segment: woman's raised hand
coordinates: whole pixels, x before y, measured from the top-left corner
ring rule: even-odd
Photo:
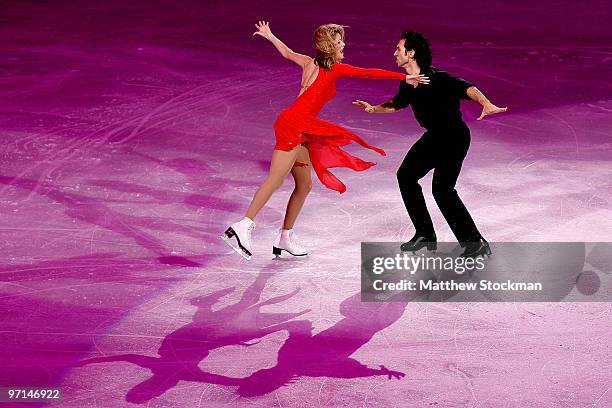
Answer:
[[[253,32],[253,36],[258,35],[268,39],[271,37],[272,33],[269,26],[269,22],[263,21],[259,21],[259,22],[255,24],[257,31]]]
[[[405,82],[411,85],[416,88],[419,84],[429,84],[430,80],[428,79],[430,78],[418,73],[417,75],[406,75]]]

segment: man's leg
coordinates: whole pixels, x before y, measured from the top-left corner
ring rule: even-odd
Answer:
[[[432,184],[432,192],[437,204],[459,243],[478,242],[482,238],[470,214],[458,195],[455,186],[465,157],[469,148],[470,140],[469,130],[467,126],[447,131],[449,134],[444,135],[444,154],[441,154],[435,169]]]
[[[421,186],[417,182],[423,177],[434,167],[435,159],[434,143],[429,134],[425,133],[411,148],[406,155],[400,167],[397,172],[398,183],[405,206],[411,219],[416,231],[416,236],[423,236],[429,238],[435,238],[435,232],[432,221],[427,209]]]

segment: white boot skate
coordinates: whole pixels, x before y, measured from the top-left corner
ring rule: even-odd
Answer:
[[[308,253],[296,242],[294,234],[293,229],[287,230],[282,229],[273,247],[273,255],[280,256],[282,251],[285,251],[294,256],[306,256]]]
[[[250,260],[252,256],[251,247],[251,231],[255,228],[255,223],[249,218],[245,217],[244,219],[231,225],[224,233],[221,238],[239,254],[248,260]]]

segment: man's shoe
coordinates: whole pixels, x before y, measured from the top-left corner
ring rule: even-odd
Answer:
[[[461,255],[461,257],[468,258],[478,258],[479,256],[488,257],[492,255],[492,252],[488,243],[483,237],[481,240],[476,242],[472,242],[466,243],[464,252]]]
[[[427,236],[416,234],[411,240],[407,242],[402,244],[400,248],[404,252],[415,252],[425,247],[426,247],[428,251],[435,251],[437,248],[437,240],[435,236]]]

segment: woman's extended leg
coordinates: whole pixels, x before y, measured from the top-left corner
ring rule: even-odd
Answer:
[[[272,157],[270,169],[268,176],[256,192],[246,213],[245,218],[231,225],[224,233],[221,238],[225,240],[234,250],[245,258],[250,259],[252,255],[251,248],[251,232],[255,225],[253,220],[260,210],[267,202],[271,196],[282,184],[285,178],[291,169],[295,161],[298,154],[297,148],[289,151],[274,150]]]
[[[271,164],[268,176],[256,192],[246,213],[245,216],[253,220],[270,198],[273,193],[281,186],[296,160],[300,147],[290,151],[274,150],[272,157]]]

